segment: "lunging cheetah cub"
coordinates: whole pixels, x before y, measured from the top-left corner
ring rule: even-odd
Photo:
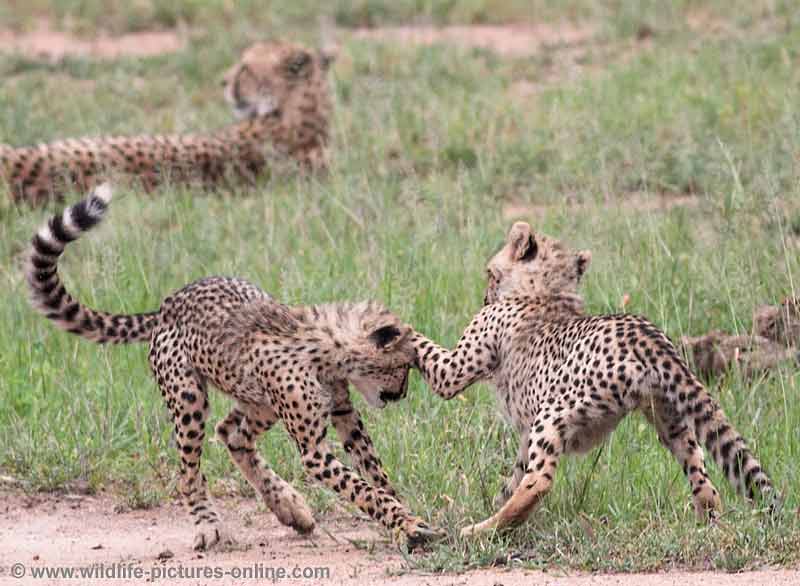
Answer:
[[[267,142],[308,170],[325,167],[325,148],[327,144],[331,103],[326,76],[332,56],[290,43],[273,41],[254,44],[244,52],[240,61],[228,71],[223,80],[225,98],[242,121],[211,133],[163,136],[107,137],[71,139],[30,147],[15,148],[0,143],[0,181],[6,180],[14,200],[38,204],[62,196],[65,189],[71,185],[86,190],[104,178],[119,174],[136,178],[148,192],[165,180],[180,182],[199,182],[207,188],[213,188],[229,175],[251,183],[267,163],[265,155]]]
[[[208,383],[234,398],[238,404],[216,428],[217,438],[225,444],[234,462],[282,523],[302,533],[313,530],[315,519],[301,495],[269,468],[256,449],[256,438],[280,420],[296,443],[307,473],[394,531],[405,535],[410,545],[438,534],[402,504],[383,470],[358,412],[350,401],[347,383],[351,381],[373,407],[381,407],[406,395],[408,370],[414,358],[408,326],[376,302],[342,303],[303,307],[283,305],[250,283],[236,278],[211,277],[189,284],[165,299],[157,312],[120,316],[87,308],[66,291],[57,272],[57,262],[66,245],[97,224],[105,214],[112,192],[104,184],[93,195],[50,219],[33,238],[26,270],[33,306],[62,329],[97,343],[150,342],[149,363],[173,418],[181,461],[179,489],[198,528],[193,545],[199,549],[214,545],[221,537],[219,518],[208,497],[205,478],[199,469],[208,409]],[[338,461],[325,439],[329,418],[359,473]]]
[[[691,485],[695,509],[701,518],[711,515],[721,506],[719,497],[706,472],[703,453],[697,442],[707,447],[730,481],[752,499],[758,489],[763,495],[773,491],[769,478],[720,408],[688,368],[666,335],[644,318],[631,315],[586,316],[576,288],[591,259],[590,251],[573,252],[557,241],[532,232],[528,223],[515,223],[504,246],[488,264],[488,282],[484,307],[473,319],[454,350],[447,350],[418,334],[414,336],[418,367],[432,389],[447,400],[483,378],[492,381],[499,401],[522,437],[516,465],[500,496],[501,509],[489,519],[463,529],[462,536],[503,527],[523,520],[551,487],[559,458],[564,454],[585,452],[604,440],[626,414],[640,409],[655,426],[661,441],[679,461]]]

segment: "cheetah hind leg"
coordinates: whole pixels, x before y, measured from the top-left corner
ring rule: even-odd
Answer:
[[[494,515],[480,523],[474,524],[463,528],[460,534],[462,538],[503,529],[523,522],[551,488],[558,460],[562,452],[563,441],[554,429],[545,428],[539,433],[531,432],[528,444],[528,461],[525,475],[521,478],[512,495]]]
[[[643,406],[642,411],[646,418],[656,429],[659,440],[674,456],[684,471],[691,487],[695,512],[700,522],[708,522],[716,519],[722,507],[719,493],[711,482],[706,470],[702,448],[698,444],[691,422],[680,416],[670,401],[666,398],[654,397],[649,405]]]
[[[171,412],[175,426],[175,437],[180,456],[179,491],[196,527],[193,544],[194,550],[205,550],[230,540],[224,529],[207,490],[207,481],[200,469],[206,420],[209,412],[209,405],[204,381],[184,374],[193,371],[189,362],[180,352],[159,352],[160,348],[168,346],[171,335],[171,331],[164,331],[155,336],[149,355],[150,364]]]

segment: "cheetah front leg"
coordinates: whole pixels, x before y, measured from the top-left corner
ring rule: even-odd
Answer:
[[[265,406],[259,408],[239,406],[233,409],[226,418],[216,426],[216,435],[226,446],[232,459],[253,488],[260,494],[265,503],[275,514],[282,524],[292,527],[299,533],[307,533],[313,530],[315,525],[313,515],[304,498],[287,482],[272,470],[263,459],[256,449],[256,439],[277,421],[277,416],[272,408]]]
[[[468,537],[487,532],[494,531],[523,522],[552,487],[555,471],[560,457],[563,452],[563,440],[557,430],[551,426],[545,426],[537,422],[536,429],[541,431],[531,431],[528,443],[528,462],[525,473],[511,496],[493,516],[479,523],[465,527],[461,532],[461,537]]]
[[[431,538],[441,536],[441,532],[432,528],[420,518],[413,516],[406,507],[385,489],[372,486],[351,469],[336,458],[325,438],[326,424],[330,415],[329,409],[325,409],[320,403],[305,403],[303,419],[290,416],[284,408],[279,408],[278,413],[300,450],[302,462],[309,476],[333,490],[357,506],[372,518],[381,523],[397,537],[400,532],[409,546],[413,547]]]
[[[373,485],[382,488],[391,495],[398,498],[398,494],[391,484],[374,449],[373,444],[364,426],[359,413],[353,405],[350,399],[347,382],[343,381],[336,385],[334,392],[334,402],[331,414],[331,420],[345,451],[350,457],[353,464],[362,477],[370,479]]]

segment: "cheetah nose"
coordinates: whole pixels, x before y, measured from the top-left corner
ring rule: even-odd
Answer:
[[[406,392],[402,391],[397,393],[393,393],[385,391],[380,391],[379,396],[380,400],[385,403],[394,402],[398,401],[404,397],[405,393]]]

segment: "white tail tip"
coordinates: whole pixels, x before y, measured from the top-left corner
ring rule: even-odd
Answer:
[[[93,191],[93,195],[107,204],[112,200],[113,190],[110,183],[106,183],[99,184]]]

